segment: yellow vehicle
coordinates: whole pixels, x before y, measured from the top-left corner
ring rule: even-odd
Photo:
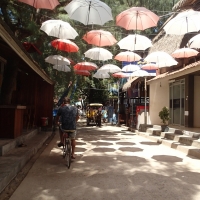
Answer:
[[[88,105],[86,114],[87,120],[87,125],[89,125],[91,123],[96,123],[95,119],[97,111],[102,108],[103,104],[99,103],[92,103]]]

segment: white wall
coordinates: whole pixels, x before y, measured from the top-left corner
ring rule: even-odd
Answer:
[[[149,97],[150,101],[149,106],[150,107],[149,111],[150,119],[151,123],[155,125],[156,124],[162,124],[161,120],[159,117],[159,113],[161,109],[165,106],[169,108],[169,84],[168,79],[164,78],[166,79],[160,78],[162,79],[155,80],[151,82],[149,82],[150,88],[150,93]]]
[[[193,126],[196,127],[200,127],[200,91],[199,87],[200,83],[200,76],[195,76],[194,79],[194,122]]]

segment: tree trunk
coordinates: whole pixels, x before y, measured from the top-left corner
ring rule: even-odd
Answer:
[[[4,75],[3,80],[1,91],[1,95],[0,102],[1,105],[10,105],[11,103],[12,97],[12,93],[14,89],[16,82],[17,75],[19,62],[15,60],[15,62],[9,61],[5,67]]]

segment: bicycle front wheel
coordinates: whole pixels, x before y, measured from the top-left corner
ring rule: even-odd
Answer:
[[[66,158],[66,164],[68,168],[70,168],[71,162],[71,142],[69,141],[67,141],[66,148],[66,155],[65,160]]]

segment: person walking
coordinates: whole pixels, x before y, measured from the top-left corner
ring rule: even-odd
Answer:
[[[72,159],[75,159],[75,148],[76,142],[75,144],[76,130],[76,122],[78,121],[79,117],[79,113],[77,107],[75,106],[70,105],[70,99],[66,97],[65,97],[63,101],[64,105],[58,109],[57,115],[56,117],[56,121],[58,125],[60,125],[61,130],[60,135],[60,142],[58,143],[58,147],[64,146],[63,145],[63,136],[62,138],[63,132],[61,131],[68,131],[73,132],[68,136],[71,138],[72,146]],[[60,117],[60,122],[59,120]]]

